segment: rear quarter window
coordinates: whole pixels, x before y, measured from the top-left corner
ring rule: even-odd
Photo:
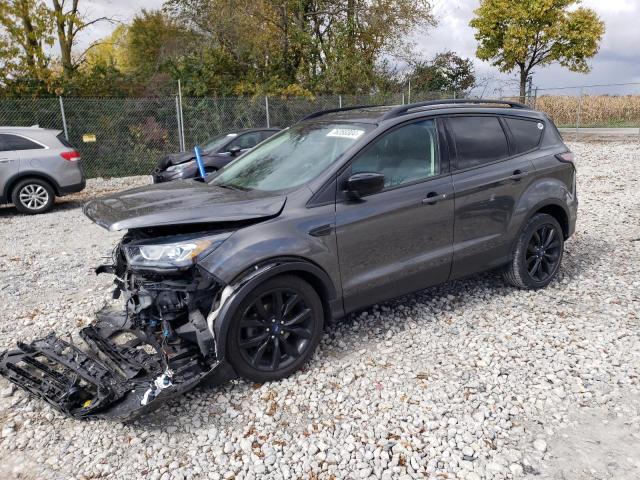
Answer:
[[[545,127],[545,123],[534,120],[510,118],[504,118],[505,121],[512,135],[513,140],[512,151],[513,154],[519,154],[527,152],[537,148],[540,143]]]
[[[0,134],[0,150],[5,151],[17,151],[26,150],[43,149],[43,146],[33,141],[19,135],[11,134]]]

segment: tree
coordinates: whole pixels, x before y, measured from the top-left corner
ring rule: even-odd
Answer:
[[[58,43],[60,50],[60,58],[63,72],[66,77],[71,77],[75,71],[78,64],[72,54],[77,35],[83,30],[96,23],[103,21],[110,21],[109,17],[101,17],[90,20],[86,20],[79,10],[79,0],[71,0],[71,5],[66,5],[66,0],[52,0],[53,9],[49,12],[55,24]]]
[[[604,24],[593,10],[581,7],[575,8],[581,0],[482,0],[470,24],[476,31],[475,37],[479,43],[476,54],[481,60],[489,60],[502,71],[506,73],[518,68],[520,81],[520,98],[524,102],[527,79],[534,68],[557,62],[571,71],[587,73],[590,69],[587,60],[596,54],[605,29]]]
[[[53,45],[53,36],[46,6],[41,0],[0,0],[0,25],[2,29],[0,40],[0,59],[3,83],[11,82],[37,84],[40,89],[50,75],[48,70],[50,58],[45,49]]]
[[[454,52],[448,51],[436,55],[432,61],[428,62],[420,62],[416,64],[409,76],[413,85],[423,91],[455,93],[462,95],[475,86],[476,80],[473,63],[470,59],[463,59]]]
[[[232,58],[246,75],[239,83],[243,92],[266,90],[272,93],[299,89],[319,93],[368,93],[374,90],[386,68],[381,68],[381,63],[388,57],[405,53],[410,49],[409,34],[417,28],[435,24],[430,2],[425,0],[175,0],[168,0],[163,8],[188,29],[201,34],[204,45],[217,50],[219,58]]]

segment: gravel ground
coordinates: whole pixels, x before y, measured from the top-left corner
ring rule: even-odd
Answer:
[[[576,235],[567,244],[561,276],[544,291],[526,292],[506,286],[496,274],[485,274],[376,306],[330,328],[308,368],[281,382],[259,385],[238,381],[221,388],[197,390],[132,424],[72,421],[0,380],[0,478],[162,478],[425,478],[478,480],[483,478],[592,479],[640,479],[640,348],[639,327],[640,287],[640,158],[638,143],[571,144],[578,156],[580,213]],[[54,330],[61,334],[79,329],[109,297],[110,278],[93,276],[92,268],[119,238],[90,223],[80,212],[81,197],[71,197],[48,215],[37,217],[18,216],[11,208],[0,209],[0,339],[0,348],[12,347],[16,339],[32,339]],[[147,179],[91,182],[84,196],[124,187]]]

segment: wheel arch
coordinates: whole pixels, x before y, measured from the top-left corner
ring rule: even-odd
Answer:
[[[218,307],[208,315],[207,322],[209,329],[216,341],[216,352],[219,359],[225,358],[226,338],[233,318],[237,308],[250,292],[263,282],[273,277],[285,274],[297,276],[311,285],[318,294],[323,305],[325,324],[345,314],[344,313],[342,302],[338,297],[336,289],[328,274],[319,266],[305,259],[294,257],[283,257],[270,259],[253,266],[240,274],[222,290],[218,303]]]
[[[11,177],[6,183],[4,188],[3,197],[9,201],[11,200],[11,196],[15,187],[20,181],[31,178],[38,179],[42,181],[45,181],[50,184],[53,189],[56,196],[60,196],[60,187],[54,178],[42,172],[36,171],[20,171],[20,172]]]
[[[564,240],[567,240],[569,233],[569,216],[567,210],[559,203],[550,202],[540,206],[532,213],[531,213],[527,219],[527,223],[535,214],[547,214],[553,217],[557,220],[561,227],[563,232]]]

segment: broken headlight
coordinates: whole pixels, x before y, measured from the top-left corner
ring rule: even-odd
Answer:
[[[213,251],[230,236],[232,231],[210,236],[184,239],[179,241],[165,239],[158,241],[146,240],[121,246],[129,263],[132,267],[149,268],[165,268],[186,267],[192,265],[200,253]]]
[[[182,171],[189,168],[195,167],[196,162],[194,160],[174,165],[168,167],[166,170],[171,172],[176,171]]]

